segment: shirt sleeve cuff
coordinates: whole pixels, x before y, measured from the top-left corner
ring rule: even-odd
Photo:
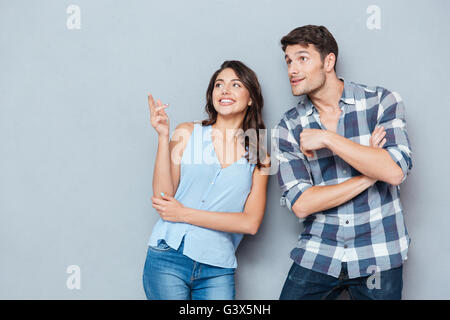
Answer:
[[[403,174],[403,178],[401,182],[404,182],[412,166],[410,155],[411,151],[407,147],[403,146],[399,146],[397,147],[390,147],[386,149],[389,154],[393,160],[402,170]]]
[[[281,196],[280,204],[283,206],[287,206],[290,211],[292,211],[292,206],[301,195],[304,192],[312,186],[310,183],[298,183],[298,184],[290,188],[287,192],[283,193],[282,198]]]

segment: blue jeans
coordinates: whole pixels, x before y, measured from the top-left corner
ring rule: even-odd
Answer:
[[[209,265],[197,262],[182,254],[184,243],[184,239],[177,251],[169,247],[163,239],[156,247],[149,246],[143,273],[143,286],[148,300],[235,300],[235,295],[234,268],[223,268]]]
[[[286,280],[280,296],[280,300],[327,300],[336,299],[343,290],[347,289],[351,300],[400,300],[403,285],[402,276],[402,266],[392,269],[380,272],[376,275],[368,276],[352,279],[348,279],[347,265],[343,262],[340,276],[337,278],[305,268],[293,263]]]

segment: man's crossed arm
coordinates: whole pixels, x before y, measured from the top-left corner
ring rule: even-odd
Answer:
[[[382,180],[374,176],[370,177],[367,173],[372,171],[366,170],[367,164],[362,161],[358,158],[358,154],[364,154],[363,158],[369,158],[372,162],[371,154],[375,154],[385,162],[396,167],[401,170],[384,150],[388,159],[384,159],[382,148],[386,141],[384,137],[386,133],[383,127],[377,127],[374,131],[370,139],[370,147],[362,146],[334,133],[330,131],[314,129],[304,129],[300,136],[301,151],[307,156],[313,156],[312,151],[325,147],[328,148],[338,155],[345,161],[363,174],[335,185],[319,186],[312,186],[304,191],[298,199],[292,206],[292,211],[300,218],[305,218],[311,214],[329,209],[340,205],[350,200],[374,184],[378,180]],[[394,167],[391,171],[395,171]]]
[[[370,146],[361,145],[331,131],[314,129],[303,129],[300,134],[299,145],[289,131],[286,123],[281,123],[280,129],[280,161],[279,182],[293,212],[302,219],[311,214],[338,206],[350,200],[372,185],[378,180],[394,185],[398,185],[404,181],[412,166],[410,146],[406,128],[404,103],[398,93],[385,90],[380,95],[376,127],[370,139]],[[313,155],[313,151],[323,148],[328,148],[348,164],[363,174],[336,185],[320,186],[313,186],[312,179],[307,157]]]

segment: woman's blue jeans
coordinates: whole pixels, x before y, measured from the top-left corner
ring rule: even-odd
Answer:
[[[235,300],[235,293],[234,268],[223,268],[209,265],[197,262],[182,254],[184,240],[177,251],[169,247],[163,239],[156,247],[149,246],[143,273],[143,286],[148,300]]]

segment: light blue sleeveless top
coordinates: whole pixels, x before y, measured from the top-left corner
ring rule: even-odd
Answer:
[[[196,122],[182,157],[180,166],[180,180],[178,188],[174,197],[186,207],[207,211],[222,212],[242,212],[252,185],[252,176],[255,166],[242,157],[231,165],[223,169],[220,164],[215,152],[211,138],[212,126],[204,126]],[[163,239],[171,247],[177,251],[184,237],[183,254],[198,262],[225,268],[237,268],[235,253],[237,247],[242,239],[243,234],[223,232],[184,223],[177,223],[165,221],[160,218],[153,229],[148,245],[155,246]]]

